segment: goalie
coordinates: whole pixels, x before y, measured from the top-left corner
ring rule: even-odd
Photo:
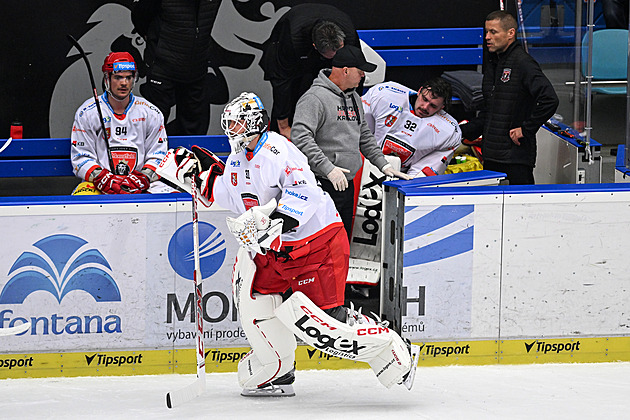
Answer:
[[[348,272],[349,246],[346,232],[331,198],[319,187],[304,155],[286,138],[268,130],[269,119],[260,99],[252,93],[243,93],[225,106],[220,123],[229,139],[232,151],[225,164],[206,150],[193,146],[193,153],[181,148],[169,152],[158,168],[158,174],[190,191],[190,177],[195,176],[204,204],[214,203],[241,215],[227,220],[228,227],[241,245],[234,267],[232,280],[234,299],[238,308],[242,325],[252,349],[238,364],[238,377],[243,396],[293,396],[296,336],[308,344],[328,354],[368,363],[376,374],[380,382],[388,388],[397,383],[406,385],[410,389],[414,379],[418,350],[379,320],[373,320],[350,308],[343,307],[346,277]],[[294,292],[284,303],[281,294],[290,289]]]

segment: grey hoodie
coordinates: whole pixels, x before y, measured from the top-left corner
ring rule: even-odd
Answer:
[[[344,92],[329,79],[330,69],[322,69],[314,80],[313,85],[298,101],[291,131],[291,140],[307,157],[310,166],[317,176],[324,177],[336,166],[350,170],[346,175],[347,180],[352,180],[362,165],[361,153],[374,165],[381,170],[388,163],[377,143],[365,120],[360,98],[354,89]]]

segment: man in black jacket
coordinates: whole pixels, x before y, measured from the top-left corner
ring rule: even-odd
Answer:
[[[506,173],[510,184],[534,184],[533,170],[536,160],[536,131],[555,113],[559,102],[554,89],[536,61],[526,53],[516,40],[517,23],[513,16],[503,11],[495,11],[488,15],[485,24],[485,39],[489,57],[484,64],[482,89],[484,97],[484,107],[477,118],[461,126],[463,138],[475,140],[479,135],[483,135],[482,148],[485,169]]]
[[[274,27],[269,38],[263,45],[263,53],[260,63],[265,79],[271,82],[273,90],[273,105],[271,119],[271,128],[289,139],[293,117],[298,99],[309,89],[321,69],[331,67],[331,61],[337,50],[347,44],[360,48],[359,37],[349,16],[333,6],[322,4],[311,4],[307,3],[295,6],[280,18]]]
[[[136,31],[147,40],[144,58],[146,67],[147,81],[140,88],[141,94],[160,109],[167,123],[172,106],[176,105],[176,124],[168,127],[168,135],[206,135],[208,130],[210,114],[210,103],[206,80],[210,55],[211,32],[222,0],[139,0],[135,4],[131,14]]]

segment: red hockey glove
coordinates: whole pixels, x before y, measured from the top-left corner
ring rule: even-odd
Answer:
[[[121,186],[122,181],[126,177],[119,175],[115,175],[106,169],[102,169],[100,173],[93,180],[94,184],[98,190],[105,194],[118,194],[123,193]]]
[[[123,193],[127,193],[132,194],[141,193],[147,190],[150,185],[150,181],[148,177],[140,171],[134,170],[132,173],[124,177],[123,181],[121,182],[121,186]]]

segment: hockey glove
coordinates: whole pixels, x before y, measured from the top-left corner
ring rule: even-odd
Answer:
[[[128,193],[132,194],[141,193],[147,190],[150,185],[150,181],[148,177],[140,171],[134,170],[130,175],[125,176],[121,183],[122,190]]]
[[[102,169],[101,171],[92,181],[98,190],[99,190],[105,194],[119,194],[126,192],[122,191],[121,184],[125,177],[120,175],[115,175],[106,169]]]
[[[269,216],[277,207],[276,200],[272,199],[267,205],[253,207],[248,210],[237,218],[226,217],[228,229],[235,237],[241,246],[246,247],[247,249],[264,255],[267,249],[271,249],[278,252],[283,244],[281,238],[283,219],[270,219]]]

